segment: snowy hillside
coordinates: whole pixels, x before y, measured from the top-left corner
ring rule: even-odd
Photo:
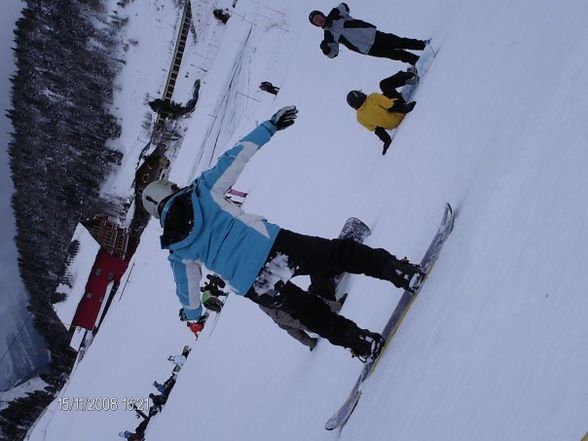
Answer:
[[[403,121],[387,155],[382,157],[380,140],[356,123],[354,112],[344,101],[348,89],[376,91],[380,80],[406,67],[401,63],[354,54],[344,48],[332,61],[318,50],[322,32],[308,23],[308,11],[318,8],[328,11],[335,3],[310,1],[238,0],[232,16],[225,28],[211,16],[212,3],[193,3],[201,38],[187,50],[183,61],[189,79],[203,79],[199,104],[185,126],[184,140],[169,177],[185,185],[236,141],[282,106],[295,103],[300,110],[297,124],[275,136],[251,161],[235,188],[250,192],[244,207],[286,228],[303,233],[335,238],[347,216],[358,216],[373,229],[366,243],[418,261],[426,249],[447,201],[457,209],[456,225],[433,271],[368,383],[353,415],[340,433],[325,432],[324,423],[345,399],[363,365],[345,351],[322,340],[312,353],[291,338],[247,300],[231,295],[215,328],[207,326],[197,343],[177,317],[178,304],[165,252],[159,249],[159,225],[151,221],[142,238],[128,283],[113,303],[97,337],[62,392],[34,428],[30,440],[115,440],[119,431],[132,430],[139,422],[131,411],[124,411],[123,399],[147,397],[153,380],[166,380],[173,366],[165,359],[188,343],[194,347],[162,412],[150,421],[146,440],[453,440],[579,440],[588,430],[588,353],[583,351],[588,333],[587,259],[588,129],[588,58],[588,3],[580,0],[553,2],[545,0],[442,0],[348,2],[352,15],[402,36],[431,39],[439,54],[416,92],[417,107]],[[380,331],[402,292],[381,281],[354,275],[348,284],[349,297],[341,313],[367,328]],[[162,0],[146,0],[128,5],[130,31],[140,43],[128,53],[145,51],[144,41],[160,40],[163,48],[175,37],[167,26],[152,26]],[[169,59],[156,50],[149,61],[129,62],[120,93],[144,97],[157,74],[163,84]],[[118,411],[63,410],[63,401],[77,397],[115,398]],[[264,79],[282,87],[276,99],[256,88]],[[140,133],[140,123],[135,115],[125,133]],[[147,113],[146,103],[136,100],[133,115]],[[172,27],[176,15],[165,11]],[[206,71],[195,69],[206,61]]]

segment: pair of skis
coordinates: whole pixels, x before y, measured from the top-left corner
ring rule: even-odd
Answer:
[[[382,356],[395,333],[426,280],[435,263],[443,245],[453,229],[454,221],[454,214],[451,206],[447,202],[441,223],[432,241],[420,263],[421,268],[425,271],[425,279],[421,285],[415,293],[405,291],[381,333],[386,340],[385,346],[380,356]],[[347,399],[335,414],[325,423],[325,430],[332,430],[343,427],[351,415],[357,405],[362,394],[362,388],[364,383],[373,372],[377,365],[379,358],[366,363],[350,393]]]

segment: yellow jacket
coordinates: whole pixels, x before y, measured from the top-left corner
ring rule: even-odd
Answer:
[[[391,107],[392,107],[396,100],[388,98],[379,93],[373,93],[368,95],[362,106],[356,111],[357,121],[369,130],[374,132],[377,127],[381,127],[385,129],[393,129],[397,127],[404,117],[404,114],[395,112],[391,113],[386,110]]]

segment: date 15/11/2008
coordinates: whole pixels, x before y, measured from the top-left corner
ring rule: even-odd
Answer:
[[[132,411],[136,410],[143,411],[148,411],[150,406],[150,399],[147,397],[125,397],[121,398],[115,397],[59,397],[57,400],[57,407],[59,411],[115,411],[119,410]]]

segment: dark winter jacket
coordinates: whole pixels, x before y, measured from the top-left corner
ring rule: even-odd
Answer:
[[[230,18],[230,14],[226,11],[221,9],[215,9],[213,12],[214,17],[216,18],[224,24],[226,24]]]
[[[155,112],[159,113],[163,115],[168,115],[174,117],[180,116],[186,113],[186,108],[180,104],[173,101],[158,99],[153,100],[148,103],[151,109]]]
[[[324,26],[324,38],[320,45],[322,52],[330,58],[336,57],[339,52],[339,43],[344,45],[349,49],[364,54],[368,53],[374,42],[376,34],[376,27],[369,23],[354,18],[349,15],[349,8],[346,3],[342,3],[336,7],[332,9],[326,18],[326,22]]]

